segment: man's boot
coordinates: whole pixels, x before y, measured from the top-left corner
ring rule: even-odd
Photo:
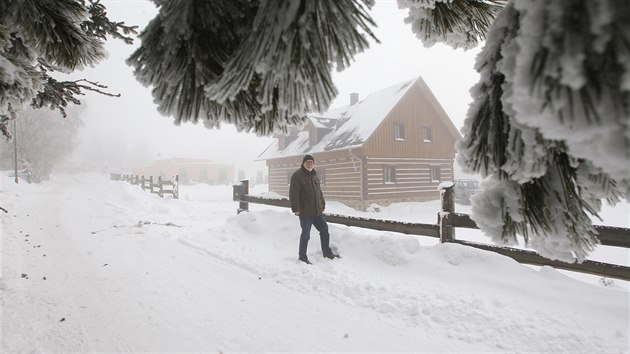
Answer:
[[[333,251],[331,250],[323,255],[325,256],[323,257],[330,259],[340,258],[341,257],[337,254],[333,253]]]

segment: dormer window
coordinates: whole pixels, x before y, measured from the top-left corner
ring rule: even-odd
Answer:
[[[297,138],[297,136],[298,132],[296,128],[292,127],[291,127],[286,135],[281,133],[281,134],[274,135],[278,140],[278,149],[280,150],[284,150],[291,142]]]
[[[394,136],[395,140],[402,141],[405,139],[404,125],[402,124],[395,124],[394,127]]]
[[[319,143],[326,135],[332,131],[335,123],[335,121],[330,119],[320,118],[311,118],[309,123],[306,128],[309,136],[309,144],[311,147]]]

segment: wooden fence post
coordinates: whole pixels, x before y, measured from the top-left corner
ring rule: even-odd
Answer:
[[[455,212],[454,195],[454,191],[453,184],[444,183],[439,186],[440,193],[441,199],[441,210],[438,215],[438,222],[440,233],[440,241],[441,243],[453,241],[455,239],[454,228],[448,225],[448,219],[451,214]]]
[[[173,197],[174,199],[178,199],[179,193],[179,180],[178,175],[175,175],[175,180],[173,188]]]
[[[248,195],[249,193],[249,180],[243,180],[241,181],[243,188],[243,194],[241,195]],[[249,211],[249,204],[250,203],[241,201],[239,204],[239,209],[238,213],[242,212],[243,211]]]
[[[158,184],[159,186],[158,195],[163,198],[163,187],[162,180],[161,176],[158,176]]]
[[[239,201],[239,207],[237,210],[237,215],[244,211],[248,211],[249,203],[242,200],[242,197],[249,194],[249,180],[242,180],[239,185],[233,185],[233,199]]]

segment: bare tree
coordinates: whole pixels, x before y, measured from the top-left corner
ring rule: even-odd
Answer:
[[[48,109],[31,109],[17,113],[16,127],[18,170],[27,170],[30,174],[31,181],[36,182],[47,180],[55,167],[71,157],[74,148],[77,142],[79,129],[82,123],[79,108],[72,107],[67,110],[66,118],[61,118],[59,113]],[[13,165],[13,152],[14,146],[13,141],[5,138],[0,140],[0,148],[2,152],[0,156],[0,163],[3,169],[10,169]]]

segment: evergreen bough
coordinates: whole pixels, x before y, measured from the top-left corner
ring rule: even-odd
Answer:
[[[104,42],[108,35],[121,39],[127,43],[131,43],[132,39],[129,35],[136,33],[135,26],[127,26],[120,22],[112,22],[107,17],[105,6],[98,0],[0,0],[0,130],[4,136],[10,137],[7,125],[11,119],[15,119],[15,112],[20,110],[26,105],[35,108],[47,107],[51,109],[58,109],[64,117],[68,103],[79,104],[78,96],[83,95],[86,90],[108,95],[117,96],[105,91],[106,86],[88,80],[60,81],[50,76],[52,72],[70,72],[97,63],[105,57]]]
[[[515,244],[517,233],[544,256],[569,262],[583,261],[599,242],[591,220],[601,209],[601,200],[606,198],[612,205],[628,194],[630,186],[630,3],[619,0],[604,0],[596,2],[585,0],[520,0],[509,3],[499,15],[488,35],[489,39],[478,57],[476,66],[482,78],[472,91],[473,98],[463,130],[464,137],[457,147],[461,164],[486,178],[483,191],[473,201],[473,217],[482,229],[498,242]]]
[[[144,84],[152,87],[153,96],[161,112],[174,117],[177,123],[187,121],[203,121],[208,127],[216,127],[222,122],[229,122],[241,130],[267,134],[277,131],[286,131],[288,127],[303,123],[308,112],[325,110],[338,92],[332,82],[331,72],[334,67],[341,69],[349,65],[354,54],[368,48],[367,36],[375,38],[369,27],[374,25],[367,11],[372,3],[367,0],[278,0],[260,1],[238,0],[199,1],[189,0],[174,0],[167,2],[156,1],[160,12],[141,34],[142,46],[129,58],[128,63],[134,67],[137,78]]]

